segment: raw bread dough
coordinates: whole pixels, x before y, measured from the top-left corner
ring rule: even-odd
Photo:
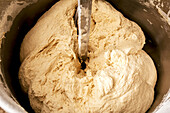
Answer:
[[[117,11],[107,2],[100,0],[93,1],[92,11],[91,28],[89,43],[89,54],[88,52],[89,60],[86,69],[82,70],[78,59],[77,50],[78,45],[77,38],[77,29],[75,26],[73,17],[77,6],[77,0],[62,0],[58,2],[48,11],[41,17],[37,23],[25,37],[21,46],[20,56],[22,64],[19,71],[19,78],[24,91],[29,94],[30,104],[36,113],[40,112],[45,113],[61,112],[65,113],[69,112],[74,113],[80,113],[97,112],[101,113],[110,112],[117,113],[121,112],[132,113],[132,112],[139,113],[146,112],[152,103],[154,96],[154,88],[157,77],[156,69],[152,60],[142,49],[145,42],[145,38],[143,32],[137,24],[125,18],[121,13]]]

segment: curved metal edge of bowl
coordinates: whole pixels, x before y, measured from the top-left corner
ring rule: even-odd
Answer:
[[[170,26],[170,1],[166,0],[138,0],[140,4],[145,6],[149,8],[154,8],[156,11],[157,9],[157,11],[162,19],[162,20],[165,24],[165,26],[160,26],[162,27],[167,31],[165,32],[169,32],[169,31],[168,27],[166,29],[166,25],[167,26]],[[154,109],[153,113],[169,113],[170,111],[170,87],[169,90],[164,95],[160,104]],[[149,20],[146,20],[151,24],[153,23]],[[147,13],[147,10],[143,10],[146,11]],[[170,36],[169,37],[170,39]]]
[[[1,5],[6,5],[6,9],[3,9],[0,13],[0,45],[0,107],[7,112],[12,113],[26,113],[26,110],[22,107],[21,106],[17,101],[10,91],[6,83],[2,72],[1,59],[1,48],[2,40],[7,37],[5,37],[4,34],[9,31],[13,22],[13,20],[19,13],[22,9],[29,5],[37,2],[39,0],[27,0],[23,1],[17,0],[8,0],[10,1],[5,1],[0,3],[5,3]]]
[[[25,112],[24,108],[21,107],[16,101],[14,97],[11,97],[13,96],[9,93],[11,92],[8,92],[8,88],[7,90],[5,86],[4,85],[6,84],[1,81],[0,82],[0,107],[6,111],[6,112],[13,113],[26,113],[26,110]]]
[[[156,108],[153,113],[168,113],[170,110],[170,88],[168,92],[166,93],[168,94],[165,94],[162,101]]]

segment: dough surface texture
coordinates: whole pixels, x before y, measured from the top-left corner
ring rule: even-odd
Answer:
[[[90,113],[94,112],[99,113],[107,113],[111,112],[116,113],[143,113],[147,111],[153,102],[154,96],[154,87],[156,82],[157,76],[155,65],[149,55],[144,51],[142,49],[145,43],[145,37],[140,27],[135,23],[125,18],[121,13],[116,10],[107,2],[100,0],[93,1],[91,21],[91,27],[88,52],[89,60],[87,63],[85,71],[81,69],[81,65],[78,59],[77,46],[78,48],[77,35],[77,29],[74,23],[74,15],[77,5],[77,0],[62,0],[58,2],[39,19],[37,23],[28,33],[23,40],[20,53],[21,65],[19,71],[19,77],[22,88],[28,94],[30,101],[32,107],[36,113],[69,113]]]

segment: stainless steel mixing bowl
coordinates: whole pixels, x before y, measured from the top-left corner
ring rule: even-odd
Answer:
[[[11,12],[5,12],[0,16],[1,22],[0,33],[1,33],[0,37],[2,42],[0,51],[1,57],[1,63],[0,88],[0,106],[5,110],[12,113],[19,112],[33,112],[32,108],[30,107],[29,102],[27,95],[22,92],[18,79],[18,71],[20,66],[19,53],[21,43],[23,39],[26,34],[35,24],[39,17],[53,5],[58,0],[5,0],[0,0],[0,9],[4,11],[7,10]],[[158,73],[158,79],[155,88],[155,96],[154,101],[151,107],[147,112],[153,112],[157,106],[161,103],[163,97],[168,91],[170,87],[170,44],[170,24],[168,11],[170,15],[170,0],[106,0],[109,2],[118,10],[124,14],[124,16],[134,21],[140,25],[146,37],[146,43],[144,49],[153,59],[157,69]],[[13,7],[10,5],[15,2],[12,2],[10,1],[15,1],[18,7]]]

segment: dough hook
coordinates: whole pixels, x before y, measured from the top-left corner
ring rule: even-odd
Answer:
[[[78,0],[78,6],[76,14],[77,16],[78,22],[77,20],[78,24],[78,52],[81,63],[86,61],[87,58],[88,44],[90,32],[90,26],[91,16],[92,4],[92,0]]]

